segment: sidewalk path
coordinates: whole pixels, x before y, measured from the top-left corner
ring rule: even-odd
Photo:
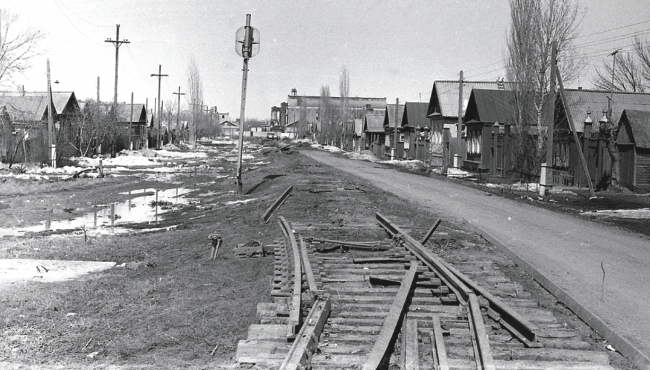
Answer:
[[[650,238],[580,219],[571,215],[554,212],[496,196],[489,196],[484,192],[436,177],[426,177],[397,171],[383,165],[362,161],[354,161],[337,157],[322,151],[301,151],[302,154],[370,181],[379,188],[454,218],[462,218],[495,238],[575,300],[585,311],[579,315],[597,330],[628,358],[650,370]],[[605,269],[604,300],[602,300],[602,263]],[[601,322],[613,331],[597,327],[596,322]]]

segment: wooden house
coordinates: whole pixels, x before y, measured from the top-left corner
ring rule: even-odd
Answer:
[[[223,121],[222,123],[221,121],[223,135],[227,137],[234,137],[238,136],[239,132],[239,125],[230,121]]]
[[[365,114],[364,119],[363,130],[365,138],[364,140],[365,144],[365,149],[372,151],[373,155],[380,159],[384,157],[385,134],[384,129],[384,125],[385,111],[380,111],[378,112],[372,111]]]
[[[410,160],[417,159],[425,162],[429,162],[429,143],[430,121],[427,117],[427,113],[428,103],[410,102],[406,102],[404,108],[403,116],[401,124],[404,138],[404,158]]]
[[[147,134],[147,114],[145,104],[133,104],[133,110],[131,107],[131,103],[125,103],[123,104],[118,104],[116,108],[116,124],[120,130],[123,133],[116,144],[116,151],[118,152],[124,149],[136,149],[144,148],[146,144]],[[130,133],[131,139],[129,142],[129,127],[131,128]],[[129,143],[131,143],[131,147],[129,147]]]
[[[466,127],[466,150],[463,163],[463,167],[473,171],[487,172],[493,176],[505,176],[508,170],[510,157],[509,153],[507,133],[515,117],[514,98],[514,92],[507,90],[491,90],[474,88],[471,92],[464,118],[464,123]]]
[[[620,131],[617,139],[617,143],[620,159],[620,185],[635,191],[650,192],[650,111],[643,111],[626,109],[623,112],[619,121]]]
[[[387,104],[384,121],[385,143],[385,147],[384,151],[386,158],[390,159],[393,148],[395,147],[395,159],[401,159],[404,155],[404,140],[402,128],[402,121],[404,113],[404,105],[391,104]]]
[[[45,162],[49,161],[48,106],[49,101],[47,92],[23,92],[19,93],[3,93],[0,97],[0,108],[3,126],[0,136],[0,157],[4,161],[20,161]],[[74,149],[66,145],[66,139],[70,133],[71,122],[79,112],[79,105],[75,96],[74,92],[52,92],[52,100],[54,127],[54,140],[57,145],[57,157],[75,155]]]
[[[612,92],[594,90],[574,89],[565,89],[565,93],[582,150],[587,163],[588,173],[593,184],[602,188],[606,186],[611,169],[611,159],[603,141],[598,139],[598,127],[601,120],[608,107],[608,101],[611,96],[612,121],[618,123],[624,110],[648,110],[650,106],[650,94],[644,93]],[[558,95],[556,99],[553,168],[555,173],[554,178],[564,178],[564,176],[556,176],[558,172],[565,173],[567,178],[572,179],[562,184],[583,187],[587,186],[587,177],[583,169],[575,141],[571,132],[564,104]]]
[[[431,163],[441,163],[443,167],[454,166],[454,156],[458,155],[460,159],[455,166],[461,167],[467,149],[460,148],[457,133],[457,129],[459,106],[460,84],[458,80],[441,80],[434,82],[431,95],[426,114],[430,121],[431,133],[431,146],[432,158],[436,159]],[[463,81],[462,108],[462,116],[467,106],[472,89],[477,88],[495,90],[511,90],[512,84],[500,80],[495,81]]]

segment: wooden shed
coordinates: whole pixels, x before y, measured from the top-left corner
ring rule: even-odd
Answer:
[[[427,116],[428,103],[412,102],[405,102],[404,111],[402,121],[402,127],[404,138],[404,154],[405,158],[411,160],[416,159],[429,162],[429,142],[430,122]]]
[[[473,171],[485,171],[494,176],[505,176],[509,167],[509,153],[507,135],[510,125],[515,117],[514,100],[514,92],[510,90],[491,90],[474,88],[471,93],[464,118],[467,132],[466,139],[466,152],[463,167]]]
[[[621,126],[617,142],[620,158],[620,185],[632,190],[646,192],[650,191],[650,111],[629,110],[625,109],[622,114],[619,123]]]
[[[366,113],[364,117],[363,131],[365,135],[365,149],[372,151],[377,158],[383,158],[384,154],[385,134],[383,125],[385,116],[385,112],[383,110],[377,112],[373,111]]]

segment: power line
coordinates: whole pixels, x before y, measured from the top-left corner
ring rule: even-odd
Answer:
[[[605,30],[589,34],[584,35],[580,35],[569,39],[569,40],[574,39],[576,39],[591,36],[596,35],[613,31],[638,25],[650,22],[650,20],[645,20],[647,21],[643,21],[619,27],[607,30]]]
[[[63,11],[56,0],[54,2],[57,7],[61,13],[76,30],[85,37],[92,42],[96,44],[100,44],[89,37],[78,28]]]
[[[112,28],[112,26],[103,26],[97,25],[93,23],[88,21],[80,16],[71,9],[61,0],[53,0],[56,2],[54,3],[59,3],[62,5],[78,18],[83,21],[93,26],[100,28]]]

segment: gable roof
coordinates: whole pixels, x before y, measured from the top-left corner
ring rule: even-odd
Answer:
[[[455,81],[443,80],[434,82],[430,99],[427,111],[427,116],[434,113],[438,113],[445,117],[458,119],[459,82],[458,80]],[[472,90],[476,88],[484,89],[499,90],[500,85],[506,90],[512,90],[512,83],[496,81],[463,81],[463,100],[464,104],[463,115]]]
[[[236,123],[234,123],[230,121],[225,121],[221,122],[221,125],[225,127],[232,128],[237,128],[240,126]]]
[[[423,127],[428,126],[429,122],[426,112],[427,114],[428,103],[414,102],[406,102],[404,107],[404,111],[402,120],[401,125],[402,127],[407,126],[416,127],[418,126]]]
[[[7,112],[13,121],[19,121],[23,122],[30,121],[39,121],[47,119],[48,106],[46,96],[12,96],[2,95],[0,98],[0,107],[3,107]]]
[[[384,133],[383,125],[384,121],[385,114],[383,111],[380,113],[374,112],[365,114],[364,121],[364,132],[375,133]]]
[[[623,124],[627,123],[626,127],[624,127],[628,134],[630,141],[640,148],[650,148],[650,111],[642,111],[625,109],[620,117]]]
[[[404,109],[405,105],[398,105],[396,109],[396,104],[387,104],[387,108],[384,121],[384,127],[401,127],[402,123]],[[397,110],[397,124],[395,121],[396,110]]]
[[[565,94],[568,102],[571,108],[571,113],[577,132],[584,132],[584,121],[587,116],[587,112],[591,112],[592,119],[596,121],[602,117],[602,112],[607,109],[609,96],[612,95],[612,118],[613,122],[618,122],[623,111],[628,109],[635,110],[650,110],[650,94],[646,93],[640,93],[618,92],[611,93],[606,91],[578,89],[565,89]],[[563,102],[558,97],[560,109],[564,110]],[[560,124],[568,126],[568,122],[558,122]]]
[[[501,123],[499,124],[511,123],[515,115],[515,109],[513,105],[514,99],[514,92],[510,90],[498,90],[478,89],[474,88],[471,93],[463,122],[472,122],[470,121],[489,123]]]
[[[116,112],[117,122],[130,122],[146,124],[147,120],[146,108],[144,104],[133,104],[133,109],[131,118],[129,121],[129,115],[131,115],[131,103],[126,103],[124,104],[118,104],[116,108]]]

